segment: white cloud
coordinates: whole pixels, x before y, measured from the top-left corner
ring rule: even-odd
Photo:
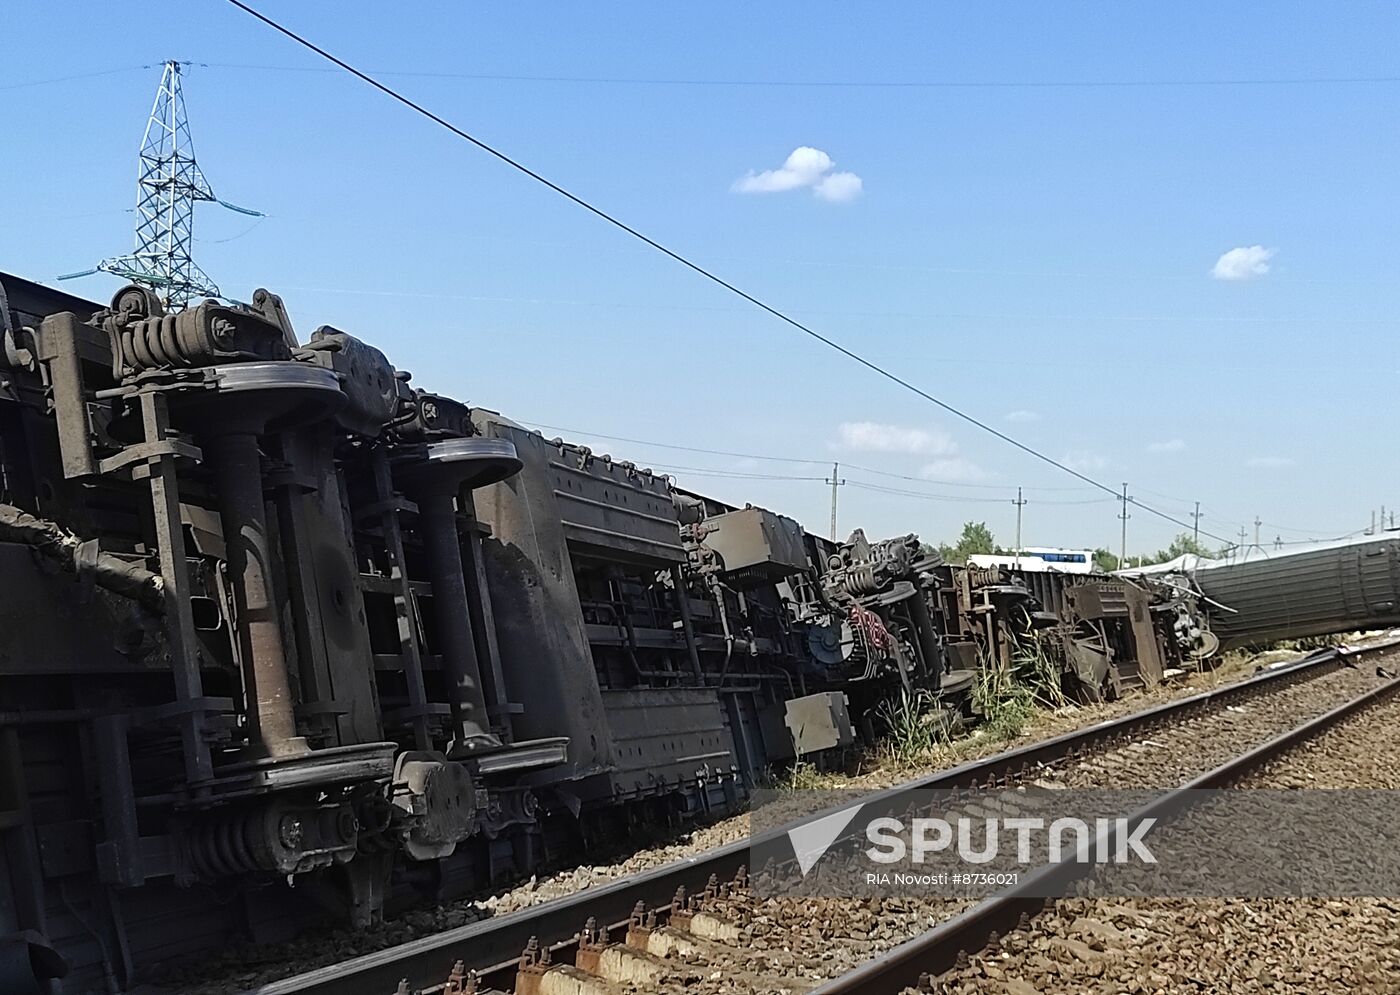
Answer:
[[[1221,255],[1210,273],[1216,280],[1241,281],[1253,279],[1266,275],[1270,270],[1269,261],[1276,254],[1276,250],[1259,245],[1233,248]]]
[[[802,187],[816,185],[833,166],[833,161],[827,153],[815,148],[803,146],[794,150],[780,169],[764,171],[760,173],[751,172],[733,184],[733,191],[744,193],[764,193],[781,192]]]
[[[913,427],[871,422],[844,422],[838,428],[838,439],[831,444],[833,448],[883,452],[894,452],[949,457],[956,455],[958,447],[949,434],[939,429],[924,429]]]
[[[1187,445],[1184,440],[1177,438],[1164,441],[1151,443],[1147,447],[1148,453],[1158,453],[1160,454],[1181,452],[1187,450]]]
[[[921,468],[920,475],[927,479],[952,483],[976,482],[986,480],[991,474],[971,461],[958,457],[947,457],[934,460]]]
[[[731,190],[740,193],[774,193],[810,187],[818,198],[832,202],[847,202],[860,195],[863,189],[863,182],[859,176],[850,172],[832,172],[835,163],[825,151],[803,145],[793,151],[780,168],[758,172],[751,171],[733,183]]]
[[[1086,450],[1077,450],[1066,453],[1060,461],[1072,469],[1082,472],[1101,470],[1108,466],[1108,460],[1099,454]]]
[[[1296,463],[1292,458],[1275,456],[1256,456],[1248,459],[1245,464],[1247,468],[1264,469],[1275,469],[1291,467]]]
[[[1032,423],[1040,420],[1041,416],[1036,412],[1024,409],[1018,409],[1007,413],[1004,417],[1007,422],[1016,423]]]
[[[814,192],[817,197],[830,202],[843,203],[853,200],[863,192],[863,180],[853,172],[833,172],[821,179],[814,188]]]

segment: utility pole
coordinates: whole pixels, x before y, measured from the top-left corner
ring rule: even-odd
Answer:
[[[1196,500],[1194,510],[1191,516],[1193,519],[1193,545],[1199,548],[1199,521],[1201,517],[1200,506],[1200,502]]]
[[[1259,517],[1256,514],[1256,518],[1254,521],[1255,530],[1254,537],[1254,545],[1256,548],[1260,548],[1260,527],[1262,523]]]
[[[1239,542],[1238,549],[1242,555],[1246,552],[1248,547],[1245,544],[1247,537],[1247,530],[1244,525],[1241,525],[1239,532]]]
[[[163,64],[161,79],[148,121],[139,157],[134,252],[103,260],[93,269],[61,276],[64,280],[104,271],[150,288],[170,310],[183,309],[193,297],[220,297],[217,285],[192,259],[194,207],[197,202],[215,202],[234,211],[256,217],[265,215],[221,201],[215,194],[196,161],[181,88],[182,62],[168,61]]]
[[[824,482],[831,484],[831,506],[830,539],[834,542],[838,541],[838,487],[846,483],[845,479],[839,477],[839,463],[834,461],[831,477]]]
[[[1130,516],[1127,510],[1128,503],[1130,499],[1128,493],[1128,482],[1123,482],[1122,487],[1122,511],[1120,515],[1122,522],[1120,548],[1120,569],[1126,568],[1127,564],[1126,549],[1126,534],[1127,522]]]
[[[1017,507],[1015,553],[1015,567],[1019,570],[1019,559],[1022,547],[1022,509],[1027,502],[1022,495],[1022,488],[1018,486],[1016,500],[1013,502]]]

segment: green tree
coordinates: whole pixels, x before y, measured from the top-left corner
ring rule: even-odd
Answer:
[[[946,562],[961,564],[966,563],[968,556],[976,554],[991,554],[997,549],[993,534],[984,522],[967,522],[963,527],[960,537],[955,545],[940,544],[938,548]]]
[[[1175,537],[1166,549],[1158,551],[1154,558],[1149,562],[1158,563],[1166,562],[1186,554],[1191,554],[1208,558],[1214,555],[1212,551],[1189,533],[1182,532]]]
[[[1113,572],[1119,568],[1119,557],[1107,549],[1102,547],[1094,550],[1092,558],[1096,568],[1103,572]]]

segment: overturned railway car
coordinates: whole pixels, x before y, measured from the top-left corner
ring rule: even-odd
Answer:
[[[1220,646],[1210,629],[1198,596],[1182,586],[1153,579],[1047,571],[1023,571],[1005,567],[950,567],[937,572],[941,582],[932,590],[947,651],[962,658],[969,674],[989,667],[1004,671],[1031,670],[1060,676],[1062,692],[1078,700],[1099,701],[1158,684],[1169,672],[1195,670],[1207,665]]]
[[[1142,681],[1157,679],[1165,659],[1201,652],[1186,603],[1151,585],[1088,577],[1050,581],[945,565],[914,536],[828,542],[773,511],[721,504],[634,464],[528,430],[503,415],[418,388],[372,344],[328,326],[301,340],[276,295],[260,289],[246,306],[209,301],[169,314],[151,292],[129,286],[106,307],[0,274],[0,991],[123,991],[169,961],[219,948],[233,935],[271,942],[331,913],[361,925],[412,901],[440,900],[525,874],[640,823],[736,811],[769,764],[873,735],[880,704],[901,691],[927,690],[962,708],[980,667],[1009,667],[1028,640],[1048,640],[1066,671],[1094,694],[1113,693],[1137,660]]]
[[[1212,629],[1226,648],[1283,639],[1296,639],[1400,625],[1400,533],[1369,536],[1296,551],[1271,551],[1253,547],[1238,559],[1222,561],[1197,560],[1177,573],[1176,583],[1194,588],[1204,598]]]
[[[398,903],[448,897],[510,877],[639,822],[738,809],[750,784],[774,759],[851,742],[848,700],[867,713],[892,687],[938,687],[949,662],[929,616],[917,539],[828,544],[768,510],[730,507],[678,490],[663,476],[527,430],[497,414],[419,389],[375,347],[329,326],[301,341],[276,295],[258,290],[249,306],[208,301],[169,315],[152,293],[130,286],[106,308],[13,277],[0,277],[0,696],[0,834],[5,844],[0,909],[0,990],[123,990],[164,961],[217,948],[234,934],[276,940],[331,909],[364,924]]]

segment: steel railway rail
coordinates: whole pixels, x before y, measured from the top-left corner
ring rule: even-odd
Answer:
[[[823,811],[746,840],[708,851],[605,887],[370,954],[250,990],[244,995],[387,995],[416,992],[426,995],[538,990],[539,978],[552,965],[584,963],[598,955],[597,936],[629,930],[634,934],[694,911],[684,895],[728,890],[715,882],[744,878],[751,848],[783,835],[795,825],[822,817]],[[1039,742],[873,793],[861,801],[892,807],[921,791],[958,789],[1004,783],[1055,762],[1105,749],[1158,728],[1180,723],[1258,695],[1266,695],[1337,671],[1361,657],[1396,647],[1398,639],[1354,649],[1331,649],[1260,673],[1246,680]],[[975,951],[993,932],[1004,931],[1024,913],[1038,910],[1044,902],[1023,897],[1021,888],[998,895],[918,939],[866,964],[858,973],[831,981],[825,991],[897,991],[956,956],[959,945]],[[1309,735],[1396,688],[1392,682],[1192,781],[1189,787],[1205,787],[1233,776],[1234,764],[1260,764],[1303,735]]]
[[[933,991],[932,977],[953,968],[960,958],[982,950],[1013,929],[1021,928],[1051,903],[1041,897],[1049,888],[1058,890],[1093,871],[1091,864],[1065,862],[1043,867],[1015,885],[946,922],[850,972],[812,990],[808,995],[899,995],[910,988]],[[1372,705],[1392,697],[1400,690],[1400,678],[1394,678],[1315,718],[1305,722],[1167,792],[1127,816],[1130,821],[1151,817],[1161,819],[1178,817],[1193,803],[1192,791],[1226,787]]]

